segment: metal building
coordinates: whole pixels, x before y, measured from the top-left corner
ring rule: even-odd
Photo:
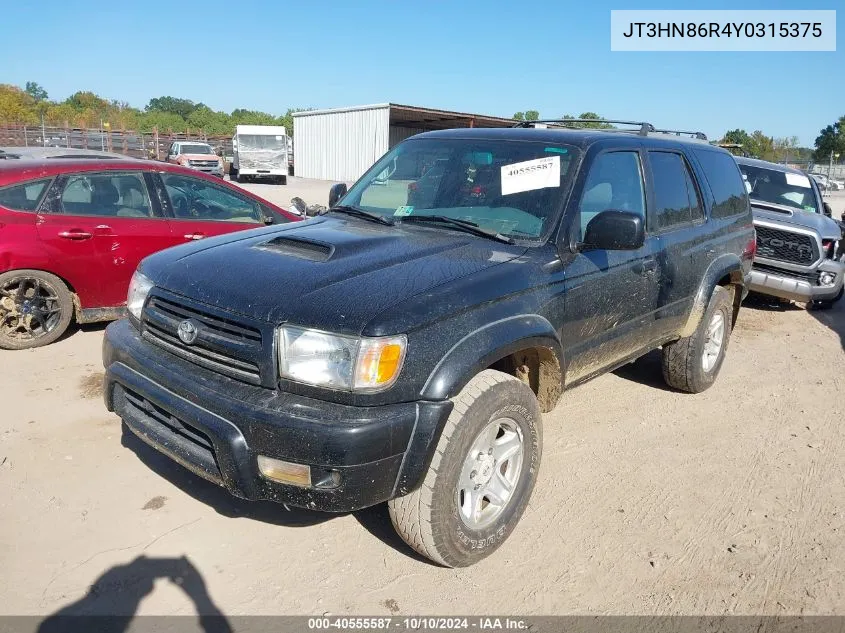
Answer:
[[[357,180],[368,168],[390,148],[406,138],[425,131],[461,127],[509,127],[515,124],[512,119],[385,103],[380,104],[294,113],[294,174],[299,177],[350,182]]]

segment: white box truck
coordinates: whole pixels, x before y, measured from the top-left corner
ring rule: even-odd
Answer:
[[[230,173],[230,179],[240,182],[250,179],[266,178],[281,184],[286,184],[288,169],[288,142],[285,126],[237,125],[233,140],[233,157]]]

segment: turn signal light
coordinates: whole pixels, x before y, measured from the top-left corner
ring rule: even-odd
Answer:
[[[266,478],[270,480],[282,483],[305,487],[311,487],[311,471],[310,466],[288,462],[261,455],[258,455],[257,460],[260,473]]]

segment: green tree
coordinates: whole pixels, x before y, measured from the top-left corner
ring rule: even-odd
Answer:
[[[574,123],[570,126],[578,128],[603,129],[615,129],[612,124],[601,122],[605,119],[594,112],[584,112],[577,117],[567,114],[562,117],[565,120],[581,119],[598,120],[598,122],[582,123]]]
[[[200,105],[187,117],[187,123],[189,127],[203,130],[206,134],[217,135],[227,135],[232,133],[232,127],[229,115],[224,112],[216,112],[204,105]]]
[[[518,121],[535,121],[539,120],[539,112],[535,110],[528,110],[523,112],[521,111],[514,114],[512,118]]]
[[[4,84],[0,84],[0,123],[9,123],[27,125],[34,125],[38,123],[39,119],[33,107],[33,102],[32,97],[18,87]]]
[[[27,81],[25,87],[25,92],[33,98],[37,102],[46,101],[48,98],[48,94],[46,90],[36,82],[31,82]]]
[[[145,113],[140,117],[140,132],[152,132],[156,127],[161,133],[176,132],[180,132],[185,130],[187,125],[184,119],[178,115],[172,113],[154,111]]]
[[[785,137],[774,139],[774,152],[778,162],[788,162],[796,159],[798,144],[799,146],[799,140],[797,136],[788,136],[790,137]]]
[[[176,98],[168,96],[157,97],[150,100],[145,108],[146,112],[159,112],[175,114],[185,120],[199,105],[188,99]]]
[[[831,125],[827,126],[820,131],[820,135],[815,140],[815,150],[813,156],[814,160],[818,162],[826,162],[830,160],[831,154],[845,154],[845,116],[843,116]]]

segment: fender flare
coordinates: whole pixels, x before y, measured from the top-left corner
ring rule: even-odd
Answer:
[[[724,276],[730,276],[731,282],[744,288],[745,284],[742,269],[742,263],[739,257],[733,254],[724,254],[712,262],[705,273],[694,298],[691,310],[686,323],[680,333],[680,337],[687,337],[692,335],[696,330],[708,306],[714,290]]]
[[[472,377],[498,360],[522,349],[539,347],[549,350],[556,361],[561,377],[558,393],[562,391],[564,362],[561,344],[556,331],[547,319],[537,314],[522,314],[501,319],[487,324],[469,333],[452,346],[440,360],[429,375],[421,391],[421,398],[428,400],[446,400],[456,396]]]

